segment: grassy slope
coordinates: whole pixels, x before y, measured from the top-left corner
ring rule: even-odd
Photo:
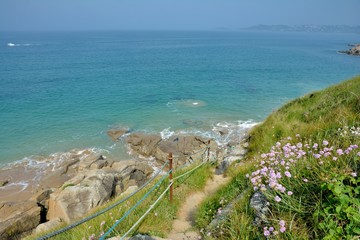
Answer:
[[[274,226],[277,230],[280,218],[286,220],[286,232],[271,237],[278,239],[317,239],[321,238],[334,239],[339,239],[339,236],[348,239],[358,235],[354,229],[360,229],[360,201],[359,203],[360,182],[358,177],[351,177],[353,173],[360,174],[359,153],[359,149],[354,149],[348,154],[341,155],[337,161],[330,160],[333,156],[337,156],[336,149],[346,149],[351,145],[360,145],[360,135],[351,134],[347,126],[360,127],[360,76],[321,91],[312,93],[290,102],[272,114],[260,125],[254,128],[251,134],[249,153],[245,166],[237,166],[232,174],[242,182],[236,192],[243,191],[244,195],[237,203],[233,213],[225,223],[213,232],[213,237],[206,238],[225,239],[251,239],[264,238],[263,229],[257,229],[252,226],[253,213],[249,206],[249,200],[253,190],[253,185],[248,181],[244,181],[244,175],[264,166],[273,167],[273,163],[267,157],[261,158],[261,153],[269,153],[270,149],[279,141],[283,146],[288,143],[295,147],[299,143],[311,145],[307,152],[313,151],[312,145],[317,142],[320,148],[326,139],[333,148],[332,155],[326,158],[322,156],[318,159],[314,157],[315,150],[299,159],[289,170],[293,178],[282,177],[279,182],[294,193],[291,197],[286,194],[268,188],[264,192],[270,203],[269,226]],[[217,211],[224,196],[226,201],[231,201],[233,193],[232,187],[228,187],[226,194],[209,197],[208,202],[217,204],[204,203],[198,212],[197,223],[200,228],[204,228],[212,218],[211,213]],[[277,195],[281,196],[282,201],[278,203],[272,199]],[[259,159],[265,160],[265,165],[259,166]],[[311,181],[305,183],[301,180],[306,178]],[[295,134],[300,134],[301,137],[296,138]],[[293,139],[285,139],[289,136]],[[327,223],[323,226],[319,223]]]

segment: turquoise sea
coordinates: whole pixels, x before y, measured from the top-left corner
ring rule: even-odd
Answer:
[[[135,131],[160,132],[165,135],[178,131],[211,134],[213,128],[219,125],[239,130],[251,123],[262,121],[274,110],[289,100],[360,74],[360,58],[339,54],[338,50],[349,49],[348,44],[360,42],[360,34],[305,33],[255,32],[226,32],[119,31],[115,32],[0,32],[0,163],[4,164],[19,160],[77,149],[90,148],[102,149],[116,156],[125,157],[122,142],[113,143],[105,132],[114,127],[128,127]]]

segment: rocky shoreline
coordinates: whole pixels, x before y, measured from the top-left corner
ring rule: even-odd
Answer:
[[[354,45],[350,45],[348,46],[353,47],[349,49],[344,51],[338,51],[341,53],[348,54],[346,55],[360,56],[360,44],[356,44]]]
[[[37,163],[42,168],[34,168],[26,164],[15,164],[12,168],[0,169],[0,185],[2,193],[0,200],[0,239],[16,239],[26,234],[45,231],[64,222],[69,223],[82,218],[92,209],[103,204],[113,198],[122,194],[129,194],[143,184],[166,161],[169,152],[173,153],[175,168],[199,159],[206,149],[210,146],[209,158],[219,160],[218,174],[223,172],[230,163],[241,158],[246,154],[247,138],[246,134],[231,141],[225,146],[220,146],[212,139],[194,135],[174,135],[164,140],[159,134],[149,134],[138,132],[130,132],[126,129],[114,129],[107,133],[116,142],[120,137],[125,141],[134,159],[118,161],[88,149],[82,150],[73,150],[59,161],[44,160],[40,159]],[[221,130],[218,134],[224,134]],[[25,184],[14,184],[21,182]]]

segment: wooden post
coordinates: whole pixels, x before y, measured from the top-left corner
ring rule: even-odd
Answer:
[[[210,156],[210,140],[208,141],[207,154],[207,162],[209,162]]]
[[[170,184],[172,181],[173,177],[172,173],[173,167],[173,159],[171,151],[168,156],[169,164],[169,168],[171,171],[169,175]],[[173,200],[173,185],[171,185],[170,188],[170,201],[172,204]]]

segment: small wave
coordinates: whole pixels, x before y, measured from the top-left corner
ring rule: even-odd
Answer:
[[[35,46],[40,44],[35,44],[25,43],[21,44],[11,43],[11,42],[7,44],[7,46],[12,47],[27,46]]]
[[[165,140],[169,138],[175,133],[174,131],[170,131],[170,128],[165,128],[167,129],[162,130],[160,133],[162,139]]]
[[[0,187],[0,188],[4,189],[15,188],[19,188],[18,191],[24,191],[29,185],[29,183],[23,181],[19,181],[21,182],[10,183],[4,186]]]

